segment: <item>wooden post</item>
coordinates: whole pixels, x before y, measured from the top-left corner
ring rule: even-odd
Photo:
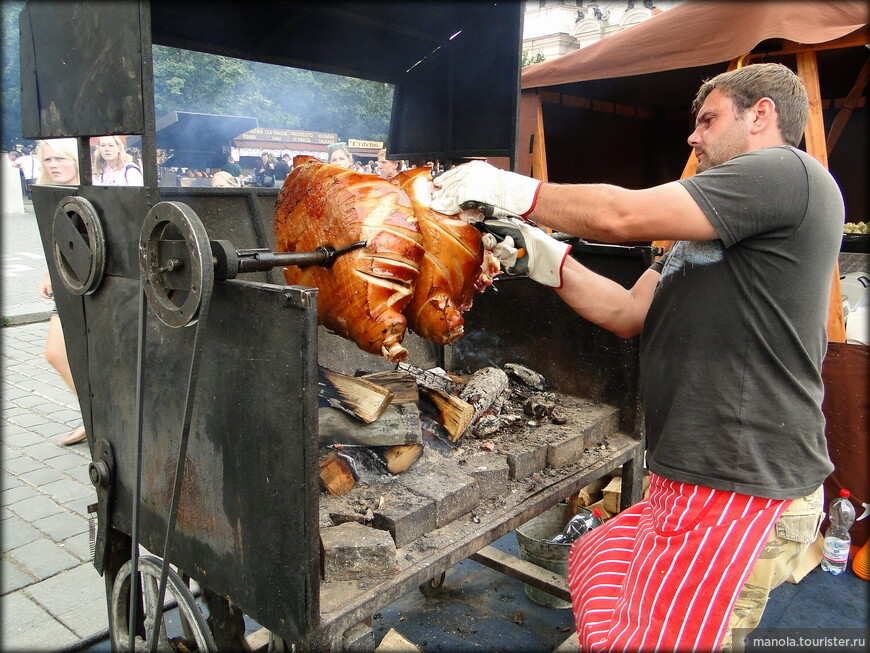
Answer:
[[[809,112],[805,136],[806,151],[828,169],[828,156],[822,111],[816,51],[806,49],[796,53],[797,71],[804,83],[809,100]],[[842,297],[840,283],[839,264],[835,262],[830,294],[830,299],[827,326],[828,340],[832,342],[845,342],[845,326],[842,308]]]

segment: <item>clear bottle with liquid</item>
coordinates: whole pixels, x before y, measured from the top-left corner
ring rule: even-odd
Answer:
[[[581,506],[577,508],[577,514],[568,521],[562,532],[547,541],[554,544],[570,544],[577,540],[581,535],[598,526],[602,523],[602,513],[598,508],[590,509]]]
[[[855,511],[849,499],[850,493],[846,488],[840,490],[840,497],[833,501],[829,508],[829,525],[825,533],[823,553],[821,564],[822,569],[834,575],[842,574],[847,567],[851,540],[849,529],[855,520]]]

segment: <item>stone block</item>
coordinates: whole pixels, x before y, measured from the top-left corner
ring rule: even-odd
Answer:
[[[510,471],[510,467],[506,456],[488,452],[480,452],[463,459],[462,470],[477,481],[480,500],[484,500],[502,495],[506,492]]]
[[[340,581],[362,579],[379,579],[391,577],[396,573],[396,549],[391,535],[385,531],[361,525],[355,522],[348,522],[337,526],[320,529],[321,549],[321,565],[324,581]]]
[[[18,565],[35,577],[42,579],[50,577],[62,571],[72,568],[81,564],[79,560],[54,543],[46,539],[39,539],[12,550],[8,554]]]
[[[2,574],[0,574],[0,587],[2,587],[2,594],[8,594],[8,593],[25,587],[33,583],[35,579],[19,569],[8,560],[3,559],[0,565],[0,569],[2,569]]]
[[[53,540],[57,542],[88,531],[88,523],[86,519],[78,515],[66,512],[63,512],[56,515],[49,516],[33,522],[33,525]]]
[[[34,541],[40,537],[40,532],[23,520],[14,515],[3,519],[0,523],[0,535],[2,535],[2,549],[4,553]]]
[[[601,405],[589,410],[581,422],[567,431],[563,437],[547,445],[547,466],[556,469],[563,467],[577,461],[583,456],[584,450],[600,442],[618,430],[619,418],[619,410],[614,407]]]
[[[44,650],[48,643],[54,651],[72,647],[79,639],[75,634],[52,617],[53,616],[20,591],[4,595],[0,601],[0,610],[4,616],[2,644],[5,651],[27,651]]]
[[[507,454],[507,460],[509,467],[509,474],[511,479],[521,480],[543,469],[547,466],[547,446],[543,443],[539,445],[533,445],[526,447],[515,447]]]
[[[381,508],[375,511],[372,526],[389,532],[393,538],[396,547],[400,548],[412,542],[424,534],[436,529],[436,504],[434,500],[414,493],[405,487],[397,484],[392,484],[386,501]]]
[[[400,476],[400,482],[415,494],[433,500],[435,504],[435,512],[436,528],[441,528],[475,508],[480,501],[478,485],[474,478],[449,466],[440,466],[433,465],[422,468],[414,468]]]

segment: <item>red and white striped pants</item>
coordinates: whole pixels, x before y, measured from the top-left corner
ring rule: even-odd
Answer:
[[[649,497],[579,539],[570,550],[568,580],[580,645],[582,651],[715,650],[722,640],[734,602],[766,542],[769,532],[790,502],[755,497],[672,481],[651,475]]]

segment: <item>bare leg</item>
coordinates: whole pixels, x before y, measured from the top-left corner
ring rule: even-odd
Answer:
[[[73,381],[70,367],[66,352],[64,338],[60,318],[56,315],[52,315],[49,322],[48,330],[46,341],[45,358],[58,373],[67,384],[73,394],[77,394]]]
[[[47,333],[45,355],[46,359],[66,383],[73,394],[77,394],[73,381],[70,366],[67,356],[61,323],[58,316],[53,315],[50,319]],[[84,426],[79,426],[59,441],[63,444],[68,445],[83,441],[86,437]]]

